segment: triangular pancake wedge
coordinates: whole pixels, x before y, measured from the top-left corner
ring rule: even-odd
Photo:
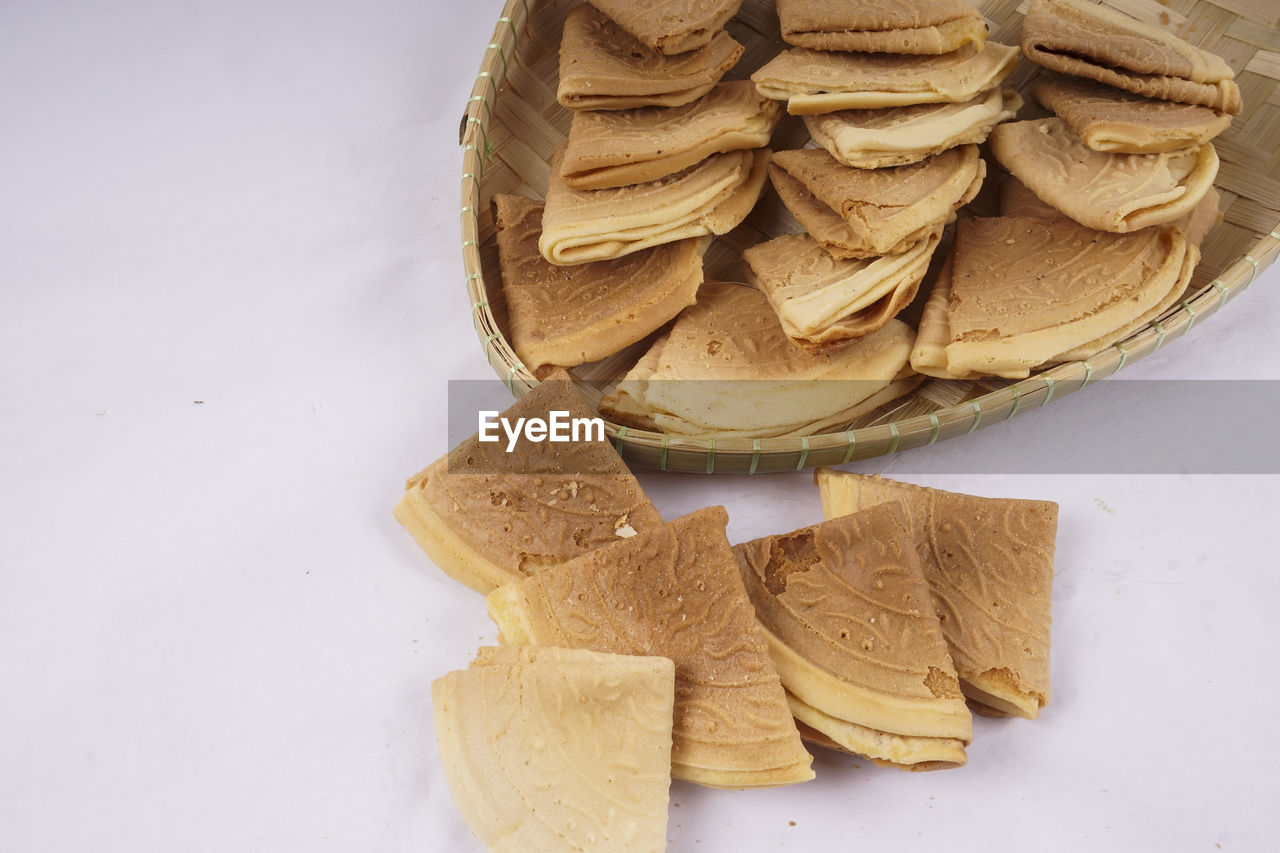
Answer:
[[[603,654],[584,650],[542,649],[540,654],[498,657],[475,662],[469,669],[449,673],[432,683],[432,699],[436,734],[446,778],[461,813],[477,838],[492,851],[659,851],[665,849],[669,793],[674,667],[670,659]]]
[[[1084,77],[1140,95],[1178,102],[1203,105],[1236,116],[1243,110],[1240,91],[1233,79],[1234,72],[1221,57],[1194,46],[1162,28],[1137,21],[1115,9],[1085,0],[1031,0],[1023,24],[1021,46],[1028,59],[1045,67],[1069,75]]]
[[[657,655],[671,658],[676,664],[675,720],[671,775],[704,785],[729,788],[774,786],[812,779],[811,757],[803,748],[762,633],[758,627],[724,532],[728,517],[722,507],[711,507],[496,590],[488,598],[488,609],[507,644],[533,643],[627,654]]]
[[[556,100],[568,109],[611,110],[651,106],[672,107],[688,103],[706,94],[742,56],[744,47],[721,29],[706,46],[677,56],[664,57],[638,41],[602,12],[584,3],[570,10],[565,20],[559,55],[559,79]]]
[[[820,468],[815,474],[826,517],[835,518],[889,502],[899,502],[908,517],[920,559],[965,697],[997,712],[1034,719],[1049,700],[1050,607],[1058,505],[1047,501],[984,498],[927,488],[871,476]]]
[[[606,260],[683,239],[727,233],[742,222],[760,197],[766,178],[770,149],[737,150],[713,155],[681,171],[646,183],[608,189],[576,190],[567,186],[560,175],[565,146],[562,142],[553,156],[539,244],[540,253],[552,264],[567,265]]]
[[[519,440],[509,453],[507,439],[500,428],[489,432],[500,436],[497,442],[481,442],[477,433],[407,481],[405,493],[395,508],[395,515],[441,570],[473,589],[483,592],[617,540],[631,530],[643,531],[662,526],[662,519],[612,445],[593,431],[587,440],[560,442]],[[559,370],[500,415],[513,425],[520,418],[538,417],[550,421],[552,411],[562,412],[569,423],[594,416],[566,373]]]
[[[980,47],[986,42],[987,27],[978,11],[966,0],[916,0],[910,4],[890,0],[862,0],[856,3],[845,0],[778,0],[777,7],[782,38],[789,44],[817,50],[912,54],[944,54],[969,44]]]
[[[966,743],[972,738],[972,726],[917,554],[913,534],[902,507],[890,503],[781,535],[768,536],[734,547],[740,570],[786,690],[816,712],[799,717],[844,746],[862,742],[854,751],[899,764],[938,760],[938,738]],[[861,729],[901,736],[896,740],[878,743]],[[912,747],[913,738],[923,738],[918,754]]]
[[[970,45],[940,56],[917,56],[874,53],[842,53],[796,48],[783,51],[750,76],[761,95],[787,101],[788,112],[799,115],[826,113],[849,109],[869,109],[929,103],[969,101],[980,93],[995,87],[1012,72],[1018,57],[1018,49],[989,41],[981,52]]]
[[[766,146],[783,110],[777,102],[760,96],[748,80],[717,84],[708,94],[687,105],[669,108],[654,107],[625,110],[581,110],[574,113],[565,154],[560,166],[562,180],[572,189],[604,189],[653,181],[697,164],[713,154]]]
[[[783,329],[765,294],[754,288],[722,282],[706,282],[699,293],[699,301],[678,316],[670,332],[656,342],[600,404],[601,413],[618,423],[675,434],[755,438],[811,434],[842,425],[907,392],[920,380],[906,368],[915,332],[899,320],[889,320],[883,328],[847,346],[810,354],[796,346]]]
[[[619,26],[645,45],[663,55],[677,55],[706,46],[737,12],[743,0],[647,0],[641,3],[634,0],[588,0],[591,4],[606,14]]]
[[[1175,221],[1191,212],[1211,188],[1219,168],[1219,159],[1212,143],[1163,153],[1143,154],[1106,153],[1090,149],[1059,117],[1002,124],[993,129],[989,142],[993,154],[1007,170],[1049,204],[1083,225],[1103,231],[1126,233]]]
[[[842,165],[823,149],[782,150],[775,153],[769,167],[771,181],[783,202],[809,233],[837,258],[865,258],[902,253],[947,222],[959,207],[976,197],[987,171],[976,144],[949,149],[919,163],[878,169],[857,169]]]

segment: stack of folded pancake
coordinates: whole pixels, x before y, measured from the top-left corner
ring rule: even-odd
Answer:
[[[1001,189],[1001,218],[962,224],[949,260],[926,307],[911,365],[921,373],[948,378],[994,375],[1018,379],[1041,365],[1091,357],[1159,317],[1180,299],[1199,259],[1199,242],[1218,219],[1218,196],[1212,185],[1219,165],[1212,140],[1241,108],[1239,92],[1226,62],[1164,31],[1085,0],[1032,0],[1023,25],[1022,49],[1028,58],[1046,68],[1031,88],[1032,96],[1054,116],[1000,125],[990,135],[990,150],[1013,177]]]
[[[1016,48],[986,42],[987,28],[980,15],[966,0],[930,0],[916,4],[778,0],[782,38],[792,45],[752,75],[760,94],[786,101],[790,112],[802,115],[817,148],[776,152],[768,170],[780,199],[808,234],[785,235],[753,247],[744,254],[750,280],[767,295],[793,343],[811,353],[844,346],[881,328],[913,299],[948,221],[977,194],[987,170],[976,145],[1022,105],[1017,93],[999,86],[1016,61]]]

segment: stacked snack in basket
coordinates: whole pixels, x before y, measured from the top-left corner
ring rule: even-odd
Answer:
[[[1001,125],[990,134],[991,151],[1012,176],[1002,188],[1001,217],[960,223],[953,251],[926,306],[911,364],[917,371],[942,378],[966,378],[984,374],[1018,378],[1043,365],[1091,357],[1151,322],[1181,299],[1198,261],[1200,240],[1217,219],[1218,196],[1213,187],[1219,161],[1211,139],[1227,128],[1241,101],[1226,62],[1165,32],[1084,0],[1032,0],[1023,26],[1022,47],[1027,58],[1048,68],[1030,89],[1034,98],[1055,116]]]
[[[508,454],[475,435],[410,480],[396,514],[441,569],[483,592],[502,645],[481,648],[470,668],[445,674],[432,685],[435,726],[448,781],[462,815],[491,850],[662,850],[672,778],[726,788],[779,786],[815,778],[806,742],[909,771],[962,767],[973,735],[971,712],[1034,719],[1049,700],[1049,628],[1057,507],[1049,502],[984,499],[822,468],[816,478],[825,522],[731,546],[723,507],[706,507],[665,524],[607,440],[559,444],[521,440]],[[502,414],[508,420],[587,410],[567,373],[560,371]]]

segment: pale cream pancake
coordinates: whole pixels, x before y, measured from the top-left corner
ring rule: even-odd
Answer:
[[[946,349],[951,340],[948,319],[954,251],[946,257],[923,309],[915,340],[910,356],[910,364],[913,370],[922,375],[946,379],[973,379],[980,375],[975,373],[954,373],[948,369]]]
[[[802,117],[812,138],[842,164],[856,168],[873,169],[914,163],[957,146],[985,141],[994,126],[1013,117],[1023,104],[1021,96],[1014,89],[1002,89],[998,86],[960,103],[922,104],[913,106],[850,110]]]
[[[920,380],[906,368],[914,332],[903,322],[891,319],[882,329],[847,346],[811,355],[798,348],[786,334],[765,295],[752,287],[708,281],[699,292],[699,301],[678,316],[670,332],[659,339],[600,404],[601,413],[619,424],[682,435],[751,438],[810,434],[841,425],[909,391]]]
[[[802,738],[807,743],[870,759],[874,764],[912,771],[928,771],[960,767],[967,763],[966,740],[958,738],[938,738],[892,734],[863,726],[824,713],[788,693],[788,701]]]
[[[478,839],[491,850],[512,853],[531,851],[663,851],[666,845],[675,667],[667,658],[606,654],[583,650],[543,649],[540,654],[514,656],[498,655],[437,679],[432,686],[433,717],[445,776],[460,812]]]
[[[725,533],[727,515],[722,507],[710,507],[494,591],[486,600],[505,643],[553,645],[625,654],[658,655],[675,661],[675,707],[671,775],[711,787],[739,788],[781,785],[812,779],[811,757],[803,748],[763,635],[756,621]]]
[[[1142,23],[1116,10],[1085,0],[1031,0],[1022,28],[1022,49],[1030,60],[1058,72],[1084,77],[1147,97],[1206,106],[1236,116],[1243,110],[1240,91],[1233,79],[1234,72],[1221,57],[1190,44],[1162,28]]]
[[[972,737],[971,721],[916,552],[914,536],[901,506],[886,504],[782,535],[764,537],[733,548],[748,592],[786,690],[817,713],[796,716],[838,742],[854,740],[857,730],[831,724],[839,720],[864,729],[911,738],[958,740],[966,744]],[[900,764],[937,760],[936,743],[922,743],[918,755],[904,739],[877,744],[863,736],[863,754]]]
[[[1159,303],[1182,273],[1187,247],[1181,228],[1166,226],[1123,235],[1094,231],[1065,218],[993,217],[961,220],[957,226],[948,310],[949,341],[945,349],[947,370],[954,375],[977,373],[1015,378],[1028,376],[1030,369],[1126,326]]]
[[[950,53],[934,56],[918,56],[877,53],[842,53],[796,48],[783,51],[750,76],[761,95],[787,101],[788,112],[800,115],[826,113],[849,109],[866,109],[929,103],[969,101],[980,93],[997,86],[1012,72],[1018,57],[1018,49],[989,41],[981,52],[969,44]]]
[[[997,712],[1034,719],[1050,699],[1049,666],[1052,579],[1058,508],[1056,503],[1032,500],[990,499],[915,486],[870,476],[822,468],[815,473],[826,517],[834,518],[895,501],[906,511],[921,562],[964,694],[970,699]]]
[[[860,0],[856,3],[845,0],[778,0],[777,7],[782,39],[791,45],[830,51],[853,51],[906,54],[945,54],[969,44],[981,47],[986,41],[988,29],[980,14],[967,0]]]
[[[605,13],[620,27],[644,44],[663,55],[681,54],[706,46],[718,33],[723,32],[724,26],[738,11],[742,0],[587,0],[595,7]]]
[[[1005,168],[1047,202],[1076,221],[1099,230],[1123,233],[1172,222],[1191,212],[1212,186],[1220,163],[1212,143],[1158,154],[1120,154],[1092,151],[1059,117],[1001,124],[993,130],[989,142],[993,154]]]
[[[624,110],[584,110],[574,113],[560,175],[566,185],[574,189],[603,189],[653,181],[695,165],[713,154],[765,146],[784,111],[777,102],[760,96],[748,80],[717,84],[709,93],[687,105],[669,108],[653,107]]]
[[[769,166],[770,179],[784,204],[813,237],[836,258],[865,258],[903,253],[944,225],[960,206],[975,198],[987,171],[976,144],[948,150],[918,163],[872,170],[850,168],[839,163],[823,149],[776,151]]]
[[[743,252],[747,281],[766,295],[788,337],[806,352],[817,353],[834,346],[841,346],[879,330],[913,300],[941,236],[941,227],[902,254],[868,259],[837,260],[808,234],[784,235],[754,246]]]
[[[727,233],[744,219],[760,196],[767,176],[768,149],[733,151],[714,155],[678,173],[645,183],[609,189],[575,190],[565,184],[559,173],[564,151],[563,143],[553,156],[539,244],[540,253],[552,264],[569,265],[610,259],[682,239]]]
[[[565,20],[559,55],[559,78],[556,100],[568,109],[605,110],[655,106],[672,107],[688,103],[706,94],[742,56],[744,47],[721,29],[706,46],[677,56],[663,56],[635,39],[603,13],[589,5],[583,4],[570,11]]]
[[[508,309],[511,347],[535,376],[544,376],[555,366],[568,367],[602,359],[649,335],[695,301],[702,278],[703,239],[693,238],[657,246],[616,259],[570,266],[548,264],[539,251],[543,205],[528,198],[500,194],[493,198],[503,294]]]
[[[1227,129],[1232,121],[1230,115],[1207,107],[1139,96],[1086,79],[1056,75],[1043,75],[1031,86],[1031,93],[1037,101],[1060,117],[1081,138],[1085,145],[1096,151],[1135,154],[1163,153],[1207,143]]]
[[[619,531],[646,531],[663,525],[661,517],[609,441],[532,442],[522,438],[509,453],[506,436],[498,428],[499,442],[480,442],[478,432],[409,480],[404,495],[395,507],[395,515],[439,568],[467,586],[482,593],[621,538]],[[566,412],[566,418],[594,417],[566,372],[558,371],[501,414],[511,422],[530,417],[549,419],[551,410]]]

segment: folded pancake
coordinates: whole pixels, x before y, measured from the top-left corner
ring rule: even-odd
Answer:
[[[823,149],[806,149],[775,152],[769,167],[770,178],[783,203],[818,242],[836,258],[863,258],[902,253],[929,236],[950,219],[958,208],[975,197],[987,172],[977,145],[972,144],[947,150],[921,162],[880,169],[856,169],[842,165]]]
[[[709,92],[714,85],[742,56],[745,48],[722,30],[714,34],[708,45],[680,55],[665,57],[638,41],[603,13],[589,5],[583,4],[569,11],[565,21],[559,55],[559,80],[556,97],[561,105],[569,109],[604,110],[656,106],[676,106],[690,102]]]
[[[733,788],[781,785],[812,779],[811,757],[804,749],[786,703],[785,694],[740,577],[725,532],[727,515],[723,507],[709,507],[499,589],[489,595],[487,605],[505,643],[553,645],[625,654],[658,655],[675,661],[675,718],[671,775],[708,786]]]
[[[1212,143],[1158,154],[1124,154],[1097,152],[1091,149],[1058,117],[998,125],[988,139],[992,151],[1001,164],[1045,201],[1080,223],[1099,230],[1124,233],[1177,220],[1194,209],[1213,184],[1220,163]]]
[[[649,335],[695,301],[702,278],[702,239],[692,238],[657,246],[616,259],[563,267],[548,263],[538,251],[543,204],[514,195],[497,195],[493,198],[503,293],[508,307],[511,345],[524,364],[539,377],[547,374],[555,366],[572,366],[602,359]]]
[[[999,186],[1000,215],[1007,216],[1061,217],[1066,216],[1044,201],[1014,176],[1004,176]],[[1222,195],[1212,186],[1192,211],[1171,223],[1181,228],[1189,245],[1198,247],[1211,229],[1221,222],[1222,215],[1219,209]]]
[[[902,507],[886,504],[782,535],[768,536],[734,547],[741,573],[785,689],[805,706],[799,718],[849,750],[899,764],[936,761],[939,746],[958,750],[956,764],[964,764],[963,745],[972,739],[972,725],[916,550],[914,536]],[[897,736],[882,745],[866,735],[877,732]]]
[[[611,189],[574,190],[559,177],[565,146],[562,142],[553,156],[539,245],[542,256],[553,264],[570,265],[616,258],[651,247],[693,237],[722,234],[737,226],[748,214],[762,193],[770,151],[766,149],[743,150],[716,154],[684,170],[650,182]]]
[[[1230,68],[1222,58],[1190,44],[1162,28],[1140,22],[1116,10],[1084,0],[1031,0],[1022,28],[1022,49],[1030,60],[1058,72],[1084,77],[1146,97],[1206,106],[1236,116],[1242,111],[1241,95]]]
[[[1027,377],[1030,369],[1127,326],[1160,303],[1183,273],[1188,244],[1177,226],[1152,227],[1128,235],[1094,231],[1066,218],[994,217],[961,220],[957,226],[947,319],[946,371],[954,375],[976,373],[1014,378]]]
[[[939,738],[895,735],[866,727],[823,713],[788,692],[787,698],[802,739],[810,744],[870,759],[874,764],[911,771],[928,771],[958,767],[967,763],[966,741],[958,738]],[[811,719],[821,730],[808,723]]]
[[[595,7],[606,14],[620,27],[639,41],[658,53],[665,55],[682,54],[706,46],[718,34],[723,32],[724,26],[737,12],[743,0],[612,0],[587,0]]]
[[[815,354],[834,346],[842,346],[881,329],[913,300],[941,236],[941,227],[902,254],[866,259],[836,259],[808,234],[785,235],[756,245],[743,252],[748,282],[765,294],[790,339],[807,352]]]
[[[547,648],[533,655],[481,657],[467,670],[449,673],[432,683],[434,722],[445,776],[460,811],[477,838],[492,851],[659,851],[665,849],[670,781],[671,737],[675,671],[669,659]]]
[[[955,256],[953,251],[946,257],[923,309],[910,357],[911,368],[917,373],[935,378],[952,379],[976,379],[980,374],[964,372],[954,372],[948,369],[946,348],[950,341],[950,326],[948,319],[953,265]]]
[[[717,153],[767,146],[773,129],[783,114],[778,102],[760,96],[748,80],[717,84],[709,93],[689,104],[670,108],[653,107],[624,110],[581,110],[573,115],[567,146],[560,168],[564,184],[574,189],[600,189],[649,182],[688,168]]]
[[[877,53],[840,53],[797,48],[783,51],[750,76],[761,95],[779,100],[786,100],[788,112],[802,115],[834,112],[839,110],[878,108],[926,103],[965,102],[994,87],[1010,74],[1017,62],[1018,52],[1014,47],[988,42],[981,51],[971,45],[937,56],[918,56]]]
[[[863,0],[853,3],[843,0],[776,0],[782,39],[789,44],[818,50],[908,54],[945,54],[970,43],[981,48],[987,37],[987,27],[978,11],[966,0],[917,0],[908,4],[897,0]]]
[[[448,575],[482,593],[628,535],[662,526],[662,519],[612,445],[590,433],[585,440],[565,442],[534,442],[522,438],[509,453],[507,437],[498,428],[499,442],[481,442],[477,433],[407,481],[405,494],[395,507],[395,515],[435,563]],[[512,423],[523,417],[550,418],[551,411],[564,412],[569,420],[594,416],[566,373],[559,370],[501,414]]]
[[[843,425],[913,389],[920,379],[906,369],[914,332],[898,319],[850,345],[814,354],[804,352],[786,335],[766,296],[752,287],[709,281],[700,289],[698,302],[680,314],[670,332],[659,339],[600,404],[600,413],[620,424],[679,435],[754,438],[806,435]]]
[[[983,498],[911,485],[871,476],[820,468],[815,474],[826,517],[835,518],[889,502],[899,502],[906,512],[925,575],[964,695],[990,711],[1034,719],[1049,700],[1049,652],[1054,549],[1057,526],[1057,504],[1044,501]]]
[[[968,100],[958,103],[923,104],[913,106],[850,110],[802,117],[812,138],[842,164],[855,168],[872,169],[914,163],[959,145],[984,142],[995,124],[1012,118],[1023,104],[1022,97],[1014,90],[995,87]]]
[[[1059,116],[1083,141],[1085,145],[1096,151],[1135,154],[1161,153],[1204,144],[1225,131],[1231,122],[1231,116],[1208,107],[1144,97],[1085,79],[1055,75],[1041,75],[1031,88],[1031,94],[1039,103]]]

